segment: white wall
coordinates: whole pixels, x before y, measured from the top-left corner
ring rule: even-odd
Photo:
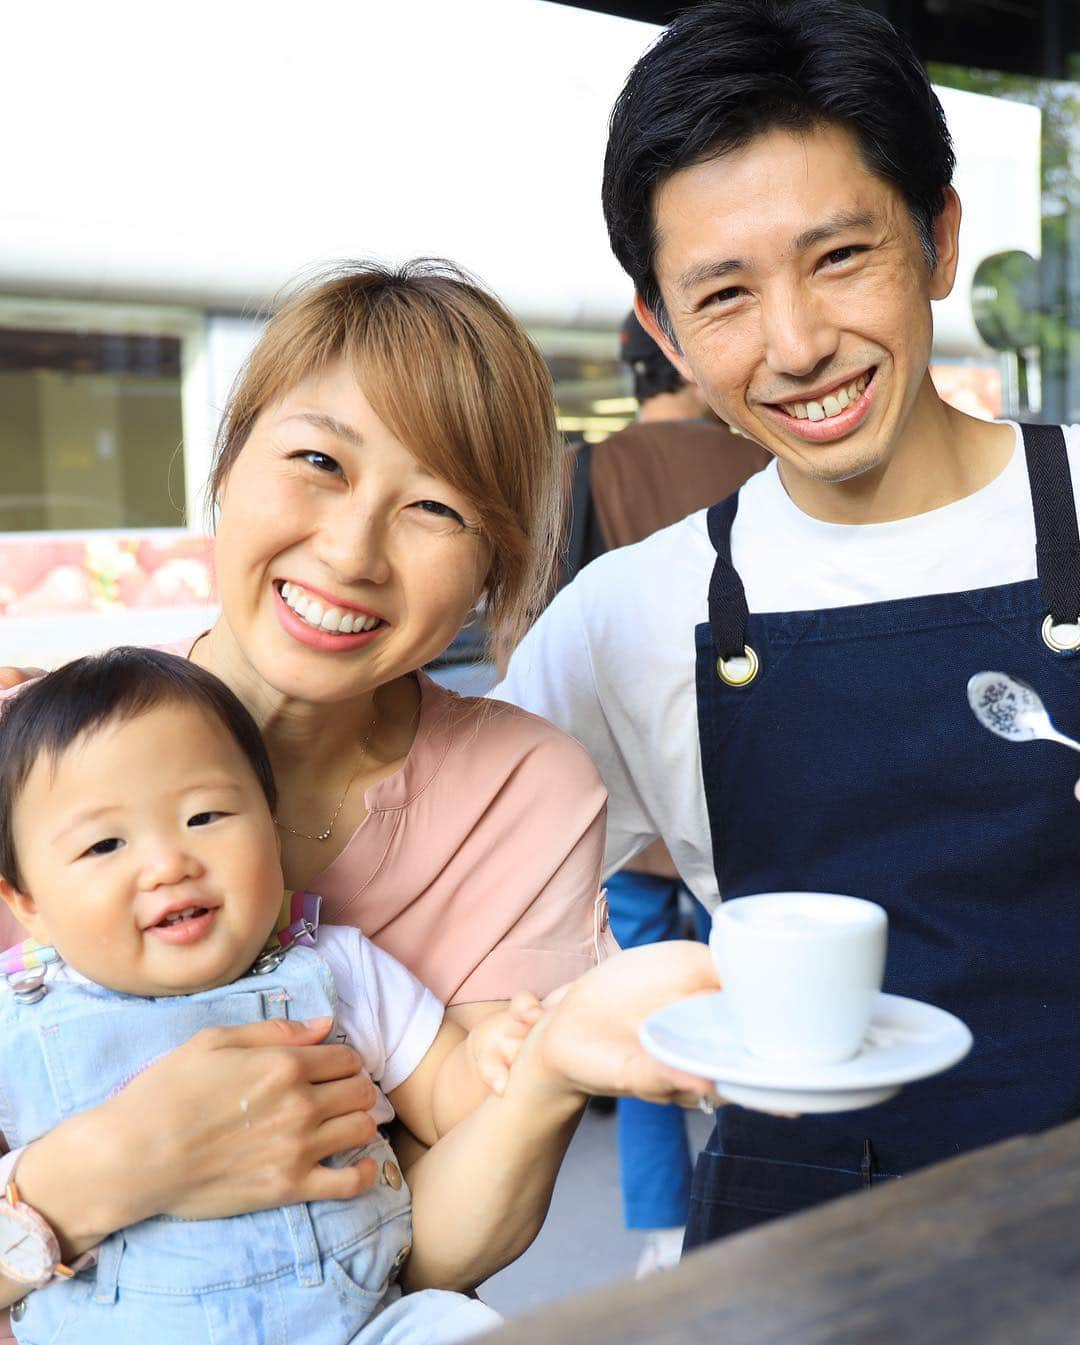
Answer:
[[[0,288],[36,286],[92,296],[124,295],[237,307],[265,299],[307,264],[370,252],[392,260],[420,254],[446,255],[476,272],[533,322],[606,322],[627,307],[627,284],[607,248],[598,199],[607,116],[624,75],[655,32],[651,27],[532,0],[328,0],[200,1],[164,8],[130,0],[97,0],[92,4],[7,6],[4,25],[5,69],[0,96],[0,123],[21,132],[6,137],[0,211]]]
[[[208,629],[216,616],[216,608],[207,606],[68,614],[49,617],[22,618],[0,616],[0,666],[27,666],[51,669],[81,655],[99,652],[120,644],[159,645],[192,637]]]
[[[598,199],[607,117],[626,74],[657,28],[536,0],[263,0],[191,0],[169,7],[122,0],[5,6],[0,121],[7,129],[0,208],[0,290],[191,303],[234,310],[264,300],[306,265],[366,253],[397,261],[418,254],[446,255],[475,271],[530,323],[615,326],[628,307],[629,284],[609,252]],[[959,182],[966,198],[965,278],[985,253],[1017,246],[1038,254],[1038,112],[948,90],[942,95],[961,150]],[[975,348],[965,282],[938,316],[943,351]]]
[[[1036,107],[958,90],[937,88],[956,147],[957,167],[954,182],[963,206],[958,273],[950,299],[935,306],[935,348],[941,355],[974,353],[984,349],[973,322],[970,284],[979,261],[997,252],[1019,249],[1037,258],[1041,255],[1041,111]]]

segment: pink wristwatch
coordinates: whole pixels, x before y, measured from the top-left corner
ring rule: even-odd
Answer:
[[[58,1241],[52,1228],[36,1210],[21,1200],[14,1180],[9,1180],[0,1207],[0,1273],[14,1281],[32,1288],[43,1288],[57,1275],[69,1278],[95,1259],[94,1253],[85,1253],[70,1267],[62,1263]]]

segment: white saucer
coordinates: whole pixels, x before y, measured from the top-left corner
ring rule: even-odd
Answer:
[[[721,1098],[755,1110],[808,1113],[841,1112],[875,1105],[894,1095],[903,1084],[944,1071],[966,1056],[973,1037],[965,1024],[947,1011],[919,1001],[887,994],[879,994],[862,1049],[851,1061],[812,1066],[756,1059],[737,1043],[723,992],[678,1001],[648,1016],[638,1032],[644,1048],[667,1065],[713,1080]]]

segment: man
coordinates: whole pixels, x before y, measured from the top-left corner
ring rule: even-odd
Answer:
[[[770,459],[758,444],[734,434],[714,417],[696,385],[678,371],[631,311],[620,332],[620,360],[631,370],[638,413],[636,421],[593,447],[589,456],[590,496],[605,551],[635,543],[735,490]],[[691,1165],[685,1118],[679,1107],[623,1098],[617,1102],[617,1126],[622,1204],[626,1226],[645,1234],[635,1273],[640,1278],[679,1260],[689,1204]],[[624,948],[686,936],[688,906],[694,934],[704,940],[708,937],[709,915],[683,885],[662,842],[658,840],[607,881],[613,935]]]
[[[1080,553],[1069,461],[1080,456],[1080,432],[979,422],[942,403],[930,381],[931,301],[948,295],[956,270],[960,204],[952,187],[953,153],[940,107],[916,58],[886,21],[848,0],[726,0],[689,9],[636,65],[612,115],[603,197],[612,247],[635,282],[639,318],[722,419],[765,447],[775,460],[728,501],[595,563],[562,592],[517,651],[499,694],[553,719],[589,746],[609,785],[609,868],[662,835],[683,877],[704,904],[757,891],[803,889],[851,893],[879,900],[891,915],[886,990],[950,1008],[971,1025],[976,1043],[967,1061],[871,1110],[787,1120],[726,1106],[695,1174],[687,1246],[1023,1131],[1080,1115],[1080,1039],[1075,958],[1080,941],[1077,832],[1067,756],[1035,744],[1020,752],[983,731],[967,710],[964,684],[980,668],[1017,672],[1035,685],[1066,732],[1080,730]]]

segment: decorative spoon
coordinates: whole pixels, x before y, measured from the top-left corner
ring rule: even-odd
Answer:
[[[1058,732],[1052,724],[1048,713],[1035,690],[1020,678],[997,671],[982,671],[972,676],[967,683],[968,700],[973,713],[982,725],[993,733],[1012,742],[1021,742],[1039,739],[1054,741],[1080,751],[1080,743]]]

